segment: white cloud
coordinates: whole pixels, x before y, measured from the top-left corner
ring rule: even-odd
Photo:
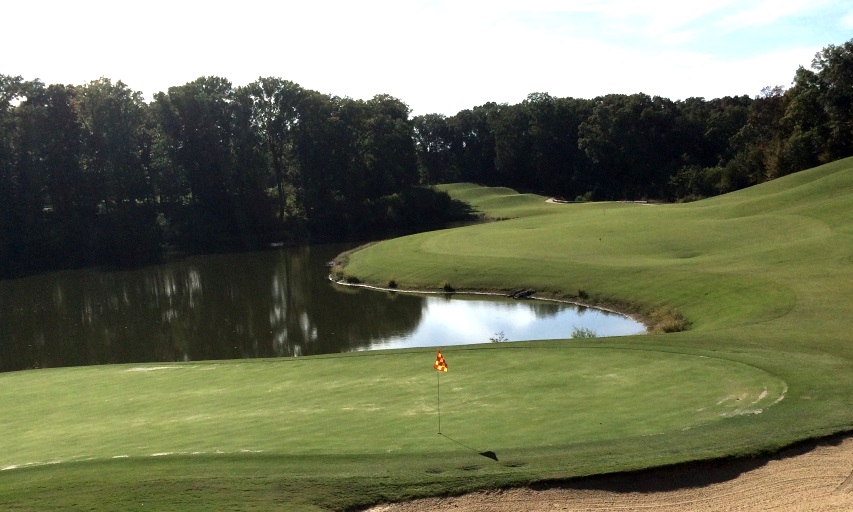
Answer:
[[[86,0],[72,2],[47,0],[38,4],[38,12],[11,13],[0,37],[0,44],[18,51],[5,53],[1,73],[43,79],[46,83],[81,83],[104,76],[123,81],[150,99],[154,93],[205,75],[222,75],[239,86],[262,76],[280,76],[321,92],[364,99],[383,92],[399,97],[419,113],[438,112],[450,114],[490,101],[516,103],[532,92],[547,92],[559,96],[589,97],[616,92],[642,92],[674,98],[757,93],[763,85],[789,82],[798,65],[808,65],[814,53],[833,40],[792,48],[786,40],[763,42],[775,51],[762,56],[747,53],[749,32],[733,30],[780,21],[825,6],[824,15],[838,2],[797,0],[754,1],[718,0],[673,3],[663,0],[585,0],[401,1],[383,0],[306,2],[245,0],[239,3],[214,1],[204,3],[155,0],[140,4]],[[824,22],[853,28],[853,13],[845,17],[826,15]],[[745,40],[724,39],[736,31]],[[739,48],[739,53],[723,54],[724,48]]]
[[[829,4],[828,0],[764,0],[744,9],[739,9],[734,13],[723,18],[717,25],[721,28],[731,30],[770,25],[784,18],[814,11],[819,7]]]

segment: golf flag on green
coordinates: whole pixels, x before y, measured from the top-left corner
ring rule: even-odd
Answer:
[[[447,364],[439,349],[437,349],[436,354],[436,360],[434,366],[435,370],[446,372],[448,371]]]

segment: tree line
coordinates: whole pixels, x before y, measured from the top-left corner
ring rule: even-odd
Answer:
[[[438,225],[464,212],[428,185],[445,182],[468,181],[546,193],[571,200],[653,199],[690,200],[725,193],[853,154],[853,42],[829,45],[816,55],[810,69],[797,69],[791,88],[768,87],[757,97],[692,98],[676,101],[644,94],[601,96],[593,99],[559,98],[538,92],[516,105],[489,103],[448,116],[431,114],[413,117],[404,101],[384,94],[363,101],[320,93],[279,78],[263,78],[239,88],[223,77],[204,77],[157,94],[150,103],[123,83],[104,78],[80,86],[43,83],[0,74],[0,278],[52,269],[99,265],[132,266],[160,261],[168,251],[196,252],[258,248],[273,242],[338,239]]]
[[[161,261],[166,251],[197,252],[254,249],[274,243],[292,243],[308,240],[333,240],[442,224],[457,215],[449,196],[421,186],[408,106],[400,100],[383,94],[366,101],[320,94],[279,78],[262,78],[242,88],[221,77],[205,77],[156,95],[150,104],[124,84],[104,78],[79,86],[49,84],[0,75],[0,278],[48,270],[96,265],[133,266]]]
[[[694,98],[678,101],[643,94],[602,96],[592,99],[558,98],[542,93],[531,94],[517,105],[488,103],[448,117],[432,113],[414,118],[414,126],[423,183],[472,181],[558,195],[570,200],[617,200],[658,199],[670,201],[689,200],[726,193],[853,154],[853,40],[839,46],[829,45],[815,56],[811,69],[798,68],[790,88],[767,87],[757,97],[740,96],[712,99]]]

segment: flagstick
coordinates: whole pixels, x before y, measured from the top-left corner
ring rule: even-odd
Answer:
[[[438,408],[438,434],[441,434],[440,407],[440,377],[441,371],[437,372],[437,386]]]

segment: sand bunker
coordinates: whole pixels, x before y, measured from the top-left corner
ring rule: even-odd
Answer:
[[[698,512],[741,511],[846,512],[853,511],[853,436],[835,437],[789,449],[771,457],[688,464],[675,469],[651,470],[635,474],[590,478],[555,486],[474,493],[460,497],[427,499],[398,504],[373,507],[370,512],[414,512],[448,510],[460,512],[593,511],[616,510],[621,511]]]

